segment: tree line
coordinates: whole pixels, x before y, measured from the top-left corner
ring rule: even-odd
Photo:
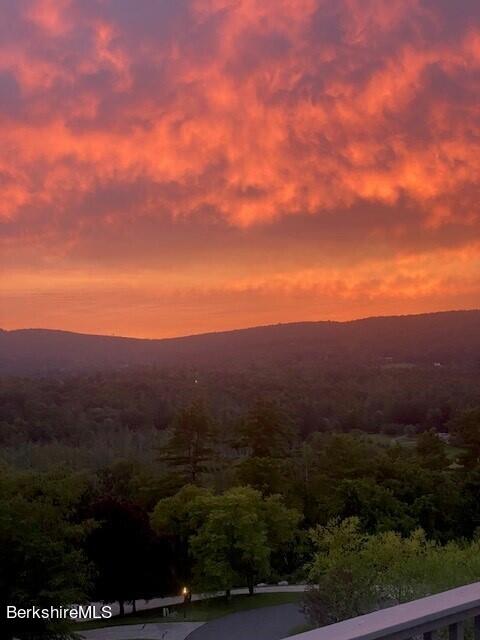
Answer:
[[[375,433],[318,430],[299,438],[298,425],[283,403],[258,398],[227,428],[198,391],[185,405],[172,412],[168,422],[149,443],[149,455],[118,458],[96,468],[58,464],[39,469],[4,463],[0,466],[0,601],[23,606],[46,606],[90,601],[119,602],[121,608],[140,599],[176,593],[185,585],[191,590],[231,592],[235,586],[247,586],[251,593],[258,581],[310,581],[317,586],[306,595],[305,606],[314,623],[335,620],[353,612],[362,612],[388,599],[387,592],[378,592],[379,577],[397,553],[412,554],[417,547],[424,550],[417,558],[432,558],[417,575],[434,574],[432,565],[452,567],[454,558],[461,559],[455,578],[421,582],[413,570],[389,580],[399,588],[395,600],[477,577],[476,563],[463,570],[475,550],[480,513],[477,497],[480,484],[480,409],[470,408],[455,412],[441,428],[448,429],[450,441],[446,443],[434,428],[413,432],[408,440],[398,442]],[[60,637],[69,630],[60,625],[40,621],[5,625],[1,637],[29,640],[36,637]],[[381,551],[374,574],[366,573],[375,544]],[[353,547],[361,565],[358,569],[346,552]],[[358,603],[348,589],[365,593]],[[400,562],[399,572],[408,566]],[[368,591],[364,585],[378,585]]]
[[[433,429],[438,432],[445,431],[449,422],[467,408],[477,406],[480,390],[478,371],[468,368],[380,364],[376,366],[350,365],[339,361],[335,365],[290,363],[285,367],[209,370],[143,368],[25,378],[9,376],[0,377],[0,457],[17,466],[44,468],[67,460],[71,466],[97,468],[127,455],[143,462],[153,461],[151,452],[180,409],[201,397],[205,400],[213,417],[221,426],[222,433],[233,435],[244,416],[259,397],[273,399],[280,410],[290,419],[298,440],[307,440],[313,433],[350,432],[357,430],[394,436],[406,435]]]

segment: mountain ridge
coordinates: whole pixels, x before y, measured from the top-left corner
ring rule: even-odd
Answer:
[[[305,362],[345,360],[361,362],[373,362],[383,357],[398,361],[425,362],[435,360],[462,363],[480,362],[480,310],[475,309],[392,316],[378,316],[346,321],[313,321],[282,323],[169,338],[154,339],[79,333],[65,330],[30,328],[11,330],[0,330],[0,372],[5,374],[41,372],[59,370],[92,369],[137,365],[182,366],[244,366],[248,364]]]

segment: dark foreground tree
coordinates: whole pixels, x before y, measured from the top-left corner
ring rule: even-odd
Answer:
[[[157,504],[151,516],[152,527],[159,537],[168,542],[169,554],[171,559],[175,590],[177,591],[183,586],[192,584],[192,559],[190,547],[190,539],[198,531],[198,522],[194,515],[199,499],[211,496],[208,490],[192,485],[186,485],[174,495],[160,500]]]
[[[97,523],[87,539],[86,547],[89,557],[95,565],[97,571],[94,592],[95,597],[107,603],[118,601],[121,615],[124,614],[125,603],[162,594],[168,590],[170,570],[164,556],[161,541],[156,539],[150,526],[147,514],[134,504],[107,499],[94,504],[91,509],[91,514]]]
[[[14,478],[1,473],[0,482],[0,602],[3,607],[10,605],[20,608],[45,608],[65,606],[85,602],[89,583],[89,578],[86,560],[80,550],[84,534],[83,527],[70,522],[72,495],[68,494],[68,481],[59,479],[56,488],[52,479],[28,477]],[[35,619],[7,620],[4,609],[0,618],[0,637],[4,640],[15,638],[21,640],[47,640],[69,637],[68,631],[69,623]]]

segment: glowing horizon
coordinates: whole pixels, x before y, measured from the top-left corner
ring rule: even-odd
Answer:
[[[0,331],[10,332],[21,331],[48,331],[81,335],[101,337],[111,337],[123,339],[146,340],[151,340],[155,341],[160,340],[178,339],[222,333],[228,333],[245,330],[257,329],[295,324],[311,324],[329,322],[344,324],[345,323],[367,320],[391,318],[416,317],[431,314],[458,313],[479,312],[480,308],[470,308],[466,309],[442,309],[434,311],[389,315],[367,316],[361,316],[350,318],[343,320],[334,318],[326,320],[321,319],[299,320],[276,322],[265,324],[228,327],[216,330],[201,331],[183,334],[172,333],[172,335],[156,336],[148,336],[120,334],[114,332],[108,333],[101,333],[89,331],[76,331],[72,329],[66,329],[51,327],[41,327],[31,326],[19,327],[11,329],[5,329],[0,326]]]
[[[480,4],[467,0],[457,7],[447,0],[178,0],[174,3],[126,0],[5,0],[0,28],[0,267],[0,325],[7,330],[32,326],[90,333],[160,338],[287,322],[362,318],[480,307]]]

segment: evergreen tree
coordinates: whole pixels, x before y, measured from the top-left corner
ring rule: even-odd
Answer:
[[[287,453],[292,443],[294,432],[291,424],[287,417],[277,406],[274,402],[266,400],[258,400],[248,413],[240,428],[239,446],[248,448],[251,456],[260,458],[275,457],[281,457]]]
[[[446,448],[445,444],[434,431],[430,430],[424,432],[418,436],[416,446],[417,454],[423,466],[432,470],[441,470],[448,466],[448,459],[446,455]]]
[[[202,402],[195,401],[189,406],[181,410],[174,419],[169,439],[164,447],[160,451],[160,458],[180,472],[186,482],[194,484],[198,481],[200,474],[204,471],[207,464],[212,458],[212,425],[211,418]]]

